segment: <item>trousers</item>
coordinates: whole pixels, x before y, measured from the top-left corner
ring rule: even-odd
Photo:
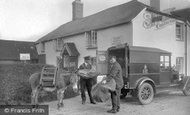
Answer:
[[[91,96],[91,91],[93,84],[93,79],[91,78],[88,79],[80,78],[80,83],[81,95],[82,101],[86,101],[85,88],[87,91],[89,96],[90,102],[93,102],[92,95]]]
[[[116,90],[114,91],[110,91],[111,95],[112,107],[112,109],[116,110],[116,109],[120,108],[120,100],[121,88],[116,88]]]

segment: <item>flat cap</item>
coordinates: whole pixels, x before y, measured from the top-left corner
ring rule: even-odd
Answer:
[[[84,60],[90,60],[91,57],[90,56],[86,56],[85,55]]]

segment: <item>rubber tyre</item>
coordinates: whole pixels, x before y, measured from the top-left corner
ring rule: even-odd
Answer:
[[[190,84],[188,84],[185,88],[184,90],[183,88],[183,94],[186,96],[190,96]]]
[[[138,99],[140,103],[140,104],[145,105],[151,103],[154,97],[154,91],[152,85],[148,83],[144,83],[140,86],[139,86],[137,94]]]

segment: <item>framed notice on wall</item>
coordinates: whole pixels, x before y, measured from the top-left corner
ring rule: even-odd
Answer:
[[[20,53],[20,60],[30,60],[30,54],[28,53]]]

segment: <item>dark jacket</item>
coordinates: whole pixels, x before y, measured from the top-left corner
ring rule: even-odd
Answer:
[[[116,62],[112,64],[109,71],[108,76],[109,77],[113,78],[115,80],[116,84],[116,88],[122,88],[123,86],[123,81],[122,70],[120,64],[117,62]]]

